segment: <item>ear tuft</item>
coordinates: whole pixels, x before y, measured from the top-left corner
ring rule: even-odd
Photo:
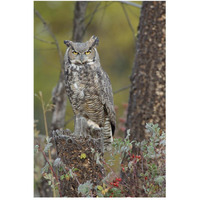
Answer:
[[[95,46],[97,46],[99,44],[99,40],[98,37],[93,35],[90,39],[89,42],[90,42],[92,47]]]
[[[96,47],[99,43],[99,38],[93,35],[92,37],[93,37],[95,41],[95,42]]]
[[[67,47],[71,46],[71,41],[67,40],[64,40],[64,44],[66,44],[66,46],[69,46]]]

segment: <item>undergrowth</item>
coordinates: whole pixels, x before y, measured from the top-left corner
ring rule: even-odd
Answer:
[[[165,175],[165,160],[166,154],[165,149],[166,145],[165,132],[161,130],[157,124],[147,123],[145,127],[144,127],[149,134],[149,138],[140,142],[134,140],[130,141],[130,130],[127,131],[126,138],[114,138],[110,159],[103,160],[103,163],[98,163],[110,170],[106,177],[102,179],[101,183],[98,185],[94,185],[90,180],[80,185],[76,173],[80,169],[76,168],[69,169],[59,158],[53,160],[51,156],[52,139],[49,135],[47,128],[46,112],[51,110],[52,105],[48,103],[46,105],[43,99],[42,92],[36,95],[40,101],[42,106],[45,127],[46,141],[43,148],[39,143],[35,145],[35,155],[41,153],[45,161],[45,164],[41,170],[42,177],[48,182],[48,184],[52,189],[54,197],[58,196],[62,197],[60,186],[62,179],[69,181],[75,178],[79,185],[77,189],[79,194],[84,197],[92,197],[92,191],[96,190],[96,196],[99,197],[159,197],[165,197],[166,178]],[[119,118],[119,121],[117,129],[123,132],[125,129],[125,120],[126,110],[123,117]],[[116,156],[118,156],[121,174],[116,173],[113,167],[116,162]],[[34,126],[35,138],[41,133],[37,130],[36,123]],[[59,178],[58,171],[64,171],[64,175],[62,174]],[[86,155],[81,154],[81,158],[85,159]],[[97,155],[96,157],[97,161],[100,162]],[[133,146],[135,150],[133,153]]]

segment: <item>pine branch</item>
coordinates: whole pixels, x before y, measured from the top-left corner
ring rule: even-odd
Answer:
[[[95,13],[96,13],[99,6],[100,6],[101,2],[98,2],[93,12],[92,13],[89,21],[85,27],[83,34],[84,35],[88,27],[91,23],[94,17]]]
[[[118,1],[124,4],[127,4],[141,9],[142,6],[138,4],[132,2],[126,1]]]
[[[47,41],[37,37],[36,35],[34,38],[42,42],[50,44],[56,44],[56,43],[51,41]]]
[[[132,85],[127,85],[129,86],[126,86],[117,90],[112,93],[115,94],[116,94],[120,92],[130,88],[131,86]]]
[[[135,36],[135,32],[130,20],[127,12],[123,4],[121,2],[121,5],[123,9],[124,13],[126,17],[130,28],[133,34],[133,36]]]
[[[99,11],[106,8],[112,4],[114,2],[106,2],[106,5],[101,7],[96,10],[96,12],[100,12]],[[91,13],[87,15],[84,19],[85,20],[91,16],[93,14]]]

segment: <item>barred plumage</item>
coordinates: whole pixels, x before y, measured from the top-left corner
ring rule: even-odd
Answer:
[[[113,140],[112,136],[114,135],[115,125],[116,123],[114,106],[113,99],[112,88],[108,76],[101,67],[98,53],[96,47],[98,43],[98,37],[92,36],[88,42],[82,43],[77,43],[70,41],[63,41],[68,47],[64,58],[65,66],[66,88],[67,94],[72,105],[73,110],[77,118],[79,117],[83,117],[87,120],[88,126],[91,126],[97,129],[102,128],[103,132],[104,142],[104,146],[105,150],[110,150],[110,145]]]

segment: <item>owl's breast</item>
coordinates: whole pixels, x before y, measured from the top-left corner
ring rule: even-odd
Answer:
[[[66,84],[68,96],[73,99],[76,98],[76,100],[79,100],[84,98],[84,92],[86,83],[81,76],[80,72],[75,70],[69,70],[67,76]]]
[[[98,78],[97,74],[94,70],[90,70],[89,66],[88,68],[80,65],[79,66],[73,65],[71,65],[68,69],[66,74],[67,80],[66,78],[66,83],[67,89],[74,93],[75,93],[82,98],[86,95],[85,93],[89,92],[91,93],[97,86],[98,88]],[[91,89],[92,87],[92,91]]]
[[[90,119],[95,122],[99,122],[103,121],[104,117],[104,111],[102,102],[100,100],[98,91],[99,89],[99,79],[96,71],[92,70],[89,70],[89,68],[80,68],[79,66],[79,70],[71,70],[73,69],[68,70],[67,79],[66,83],[68,96],[72,105],[75,114],[80,114]]]

